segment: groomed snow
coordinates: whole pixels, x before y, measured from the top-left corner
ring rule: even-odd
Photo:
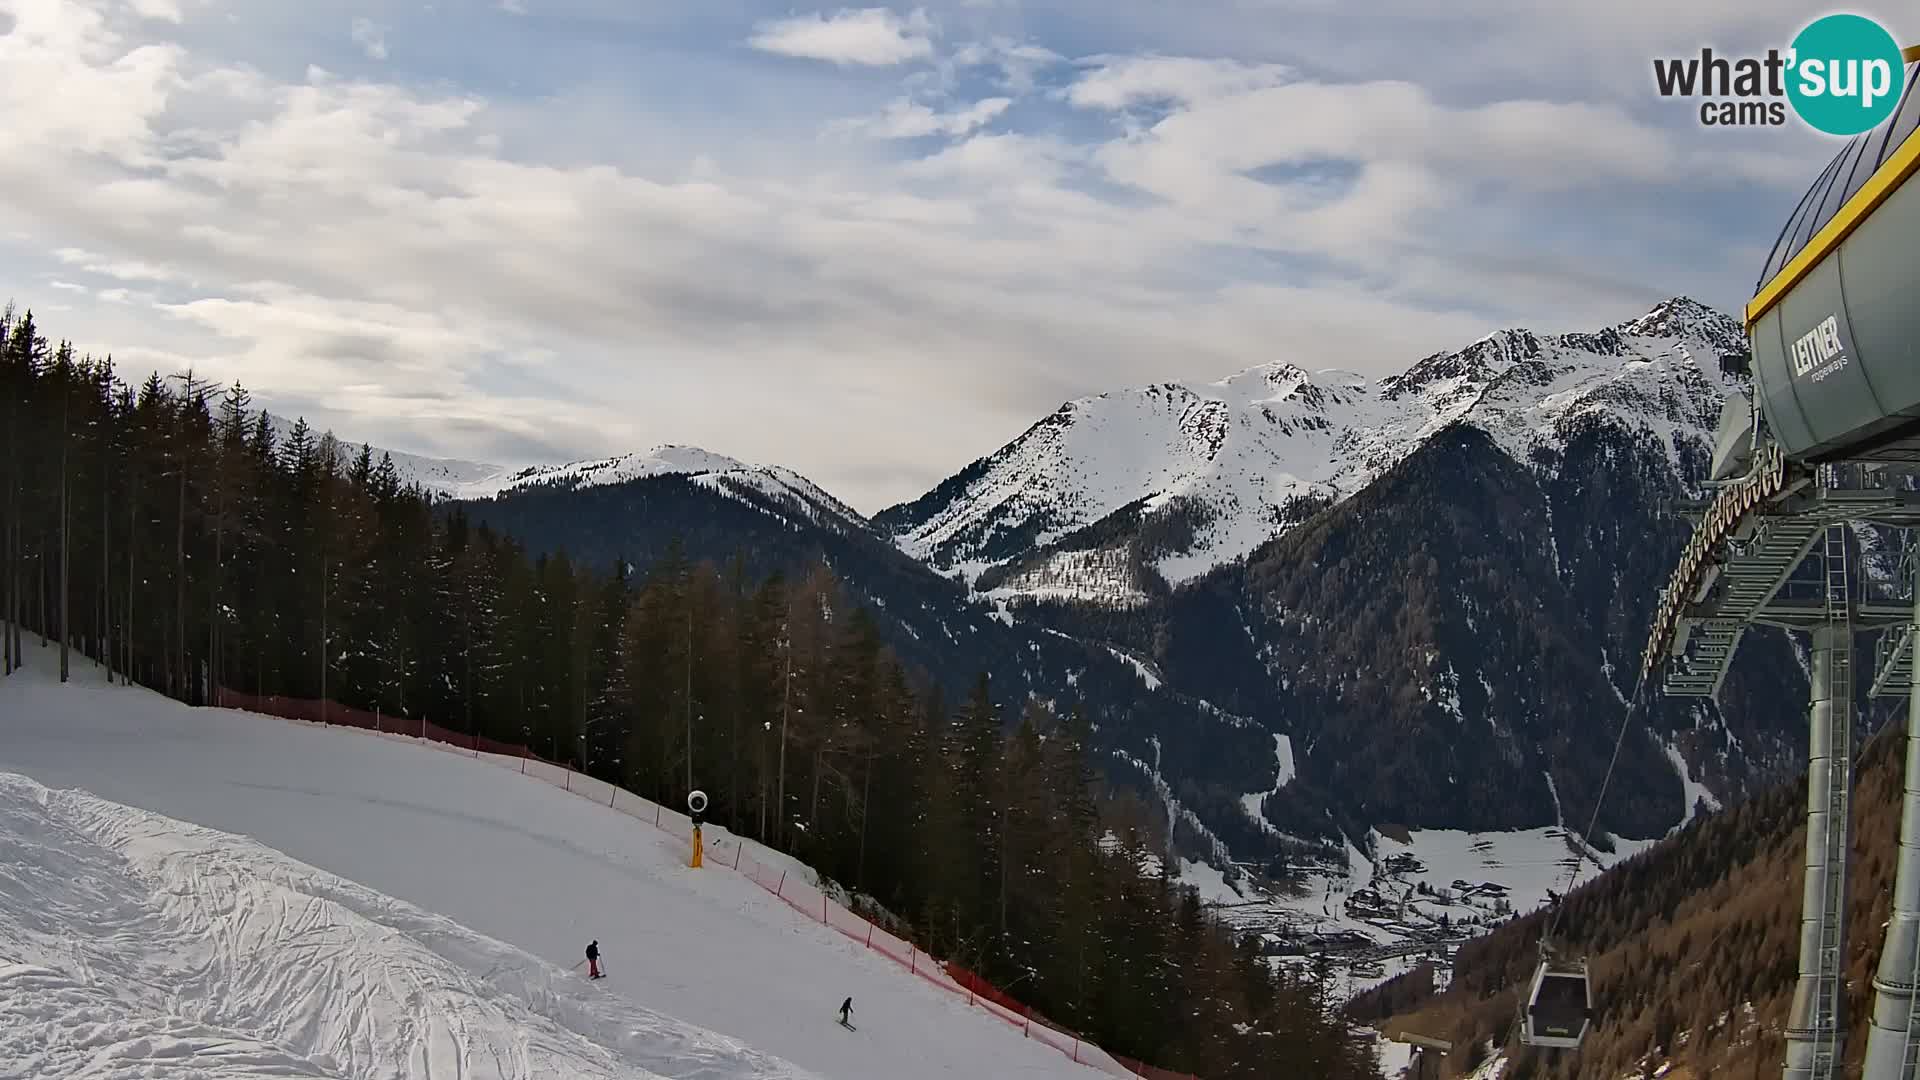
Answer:
[[[1082,1080],[1098,1074],[818,923],[813,923],[748,880],[725,869],[688,870],[684,845],[634,819],[528,777],[423,744],[227,711],[189,709],[142,690],[102,687],[98,670],[83,661],[72,686],[52,682],[41,652],[28,670],[0,683],[0,771],[18,772],[52,788],[79,788],[108,800],[252,838],[289,856],[458,923],[563,969],[576,964],[588,939],[600,940],[610,978],[587,986],[619,999],[620,1008],[650,1010],[715,1032],[834,1080],[995,1077]],[[857,1033],[836,1026],[833,1012],[851,995]],[[428,1077],[423,1066],[397,1076]]]
[[[485,1079],[520,1077],[742,1080],[804,1079],[810,1075],[732,1040],[640,1007],[552,964],[427,912],[293,860],[246,838],[197,827],[74,791],[53,791],[18,774],[0,773],[0,1050],[0,1075],[47,1078],[314,1076],[371,1080],[415,1076]]]

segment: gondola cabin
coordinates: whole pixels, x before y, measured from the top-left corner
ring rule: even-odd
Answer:
[[[1576,965],[1554,966],[1543,963],[1535,973],[1522,1019],[1521,1042],[1528,1046],[1559,1049],[1577,1049],[1590,1025],[1592,1014],[1590,985],[1585,962]]]

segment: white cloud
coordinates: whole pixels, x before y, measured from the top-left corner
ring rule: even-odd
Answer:
[[[898,80],[786,71],[796,85],[834,81],[833,106],[784,98],[770,121],[727,98],[726,127],[631,95],[577,132],[579,97],[484,92],[396,71],[358,80],[301,68],[285,55],[230,57],[169,41],[169,24],[129,22],[117,0],[3,0],[17,12],[0,54],[0,293],[44,309],[51,279],[86,287],[56,293],[79,310],[60,332],[135,369],[193,362],[218,381],[242,378],[273,407],[325,416],[343,433],[404,448],[491,460],[597,455],[670,440],[794,466],[865,509],[915,494],[1069,396],[1176,378],[1212,378],[1275,357],[1382,373],[1506,323],[1570,329],[1624,316],[1631,291],[1685,292],[1733,241],[1646,248],[1617,260],[1526,231],[1540,219],[1575,230],[1600,194],[1635,202],[1633,221],[1596,225],[1588,235],[1661,229],[1667,191],[1818,171],[1756,142],[1728,148],[1647,127],[1605,103],[1442,99],[1413,83],[1306,80],[1278,66],[1169,56],[1089,63],[1064,101],[982,87],[978,69],[932,96],[905,98]],[[803,55],[873,66],[931,52],[932,18],[877,15],[885,32],[857,48],[830,36],[786,40]],[[1003,74],[1010,59],[1065,68],[1050,51],[982,33],[944,61]],[[839,116],[875,134],[947,136],[940,147],[817,138]]]
[[[498,0],[497,6],[501,10],[511,14],[520,15],[528,15],[528,10],[523,0]]]
[[[184,17],[178,0],[130,0],[130,6],[134,12],[144,18],[181,23]]]
[[[376,60],[385,60],[388,56],[388,48],[386,38],[387,28],[364,17],[356,17],[352,20],[351,29],[352,39],[365,53],[370,58]]]
[[[1038,73],[1066,62],[1066,58],[1045,47],[1003,36],[997,36],[987,41],[969,43],[956,50],[949,64],[953,70],[989,66],[999,69],[999,86],[1009,94],[1023,95],[1033,91]]]
[[[782,55],[826,61],[841,65],[890,66],[933,56],[933,23],[924,11],[918,9],[904,18],[887,8],[843,9],[829,16],[819,13],[759,23],[748,43],[755,49]]]
[[[1093,58],[1087,62],[1092,70],[1067,88],[1068,101],[1079,107],[1118,110],[1142,104],[1174,104],[1185,105],[1281,85],[1293,76],[1288,68],[1274,64],[1251,64],[1231,60],[1182,57],[1137,56]]]
[[[849,122],[847,129],[861,131],[877,138],[914,138],[935,135],[960,136],[966,135],[987,124],[1006,111],[1012,104],[1012,99],[1000,97],[983,99],[963,108],[946,112],[938,112],[926,105],[904,99],[893,101],[880,116]]]

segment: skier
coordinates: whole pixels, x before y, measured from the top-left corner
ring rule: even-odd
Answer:
[[[844,1026],[852,1027],[849,1021],[851,1006],[851,997],[845,999],[839,1011],[840,1015],[839,1022]]]
[[[602,977],[598,967],[599,951],[597,945],[597,938],[586,947],[585,953],[589,966],[589,979],[597,979]]]

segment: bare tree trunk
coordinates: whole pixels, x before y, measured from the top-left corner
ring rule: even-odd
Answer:
[[[818,828],[817,812],[821,780],[823,771],[824,743],[817,747],[812,757],[813,772],[807,826],[810,832]]]
[[[874,754],[870,750],[867,756],[867,766],[863,783],[858,861],[857,861],[855,885],[856,890],[864,889],[864,863],[868,828],[871,784]]]
[[[137,578],[136,561],[138,530],[138,493],[137,479],[130,479],[128,494],[128,510],[129,532],[127,551],[127,602],[122,614],[122,643],[124,650],[123,681],[124,685],[133,685],[136,658],[134,640],[135,630],[135,599]]]
[[[100,493],[102,515],[100,579],[98,585],[99,628],[98,635],[98,649],[100,661],[105,665],[109,686],[113,680],[115,667],[113,649],[110,572],[111,546],[111,513],[109,455],[106,449],[106,435],[102,435],[102,469]]]
[[[472,638],[471,616],[463,611],[462,625],[464,638],[463,657],[463,703],[466,730],[471,734],[477,734],[473,719]]]
[[[9,481],[6,490],[8,505],[6,518],[0,521],[0,673],[11,675],[16,668],[12,627],[16,616],[14,611],[16,586],[13,564],[14,515],[12,509],[12,489]]]
[[[785,799],[786,771],[786,756],[788,740],[788,724],[791,708],[791,681],[792,675],[791,640],[789,635],[786,644],[785,676],[783,695],[783,706],[777,778],[777,795],[774,824],[776,842],[783,842],[785,837],[784,823],[786,818]]]
[[[322,723],[326,723],[327,703],[327,678],[330,647],[328,639],[328,602],[329,594],[328,581],[330,570],[328,559],[324,554],[321,580],[322,610],[320,649],[320,694]]]
[[[59,503],[60,525],[60,579],[59,583],[60,681],[65,684],[70,678],[71,625],[70,618],[70,484],[68,474],[68,464],[70,453],[70,389],[62,384],[62,429],[59,474],[60,496]]]
[[[1001,841],[998,908],[1000,937],[1004,940],[1007,932],[1007,915],[1009,883],[1010,843],[1011,830],[1010,825],[1011,815],[1003,802],[999,831]]]
[[[223,551],[226,477],[223,472],[216,472],[215,546],[209,602],[207,661],[209,677],[209,694],[221,683],[220,601],[223,576]],[[224,470],[226,464],[217,458],[215,464],[216,470]]]
[[[178,462],[176,525],[176,611],[173,660],[178,664],[180,700],[187,701],[190,695],[185,624],[186,602],[186,581],[184,547],[184,527],[186,472],[186,462],[183,453]]]

